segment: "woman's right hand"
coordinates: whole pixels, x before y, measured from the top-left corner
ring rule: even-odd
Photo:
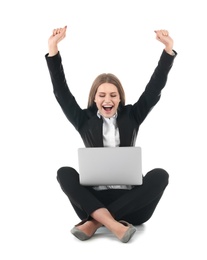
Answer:
[[[54,29],[52,34],[49,38],[48,41],[49,55],[47,56],[53,56],[57,54],[58,52],[58,43],[65,38],[66,34],[67,26],[64,26],[66,27]]]

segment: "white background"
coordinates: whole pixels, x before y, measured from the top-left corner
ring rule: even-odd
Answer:
[[[0,258],[5,260],[9,259],[59,259],[63,260],[78,257],[89,259],[108,258],[125,259],[131,257],[139,259],[191,259],[206,259],[205,239],[207,230],[206,219],[206,172],[206,134],[207,130],[206,119],[206,63],[207,53],[206,22],[205,0],[185,0],[176,2],[157,0],[136,1],[132,0],[80,0],[38,1],[1,1],[1,35],[0,45],[1,49],[0,64],[1,68],[0,85],[0,118],[1,122],[0,149],[1,154],[0,169]],[[44,55],[48,52],[47,42],[53,28],[68,26],[67,36],[59,47],[62,57],[68,84],[80,105],[84,108],[87,103],[88,92],[95,77],[102,72],[111,72],[118,76],[124,86],[128,103],[134,103],[143,91],[158,61],[164,46],[155,39],[154,29],[168,29],[174,40],[174,48],[178,53],[160,101],[147,118],[140,129],[137,142],[143,149],[143,167],[144,173],[156,167],[162,167],[170,173],[170,183],[152,218],[146,223],[138,228],[138,232],[128,244],[123,244],[108,233],[98,235],[88,241],[80,242],[70,234],[70,230],[79,220],[56,180],[56,172],[59,167],[66,165],[77,167],[77,158],[76,149],[83,145],[81,138],[65,117],[54,97],[51,83]]]

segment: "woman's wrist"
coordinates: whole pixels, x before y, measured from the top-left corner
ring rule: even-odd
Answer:
[[[57,45],[50,46],[49,44],[49,52],[48,56],[54,56],[58,53],[58,49]]]
[[[165,50],[168,54],[173,55],[174,55],[174,52],[172,48],[165,48]]]

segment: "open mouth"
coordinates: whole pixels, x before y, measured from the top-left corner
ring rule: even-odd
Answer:
[[[113,106],[103,106],[103,109],[108,112],[112,110]]]

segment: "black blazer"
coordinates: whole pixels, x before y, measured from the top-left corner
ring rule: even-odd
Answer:
[[[70,121],[79,133],[86,147],[103,147],[102,123],[103,124],[102,118],[97,117],[97,109],[95,105],[93,107],[85,109],[81,109],[68,87],[65,76],[59,51],[58,54],[52,57],[48,57],[48,54],[45,55],[53,86],[54,94],[57,100],[69,121]],[[154,71],[144,91],[138,100],[134,105],[125,105],[127,106],[120,105],[118,109],[117,124],[120,136],[120,146],[135,146],[138,131],[141,124],[155,104],[159,101],[162,89],[163,89],[167,81],[167,77],[177,53],[173,56],[163,51],[157,66]]]

